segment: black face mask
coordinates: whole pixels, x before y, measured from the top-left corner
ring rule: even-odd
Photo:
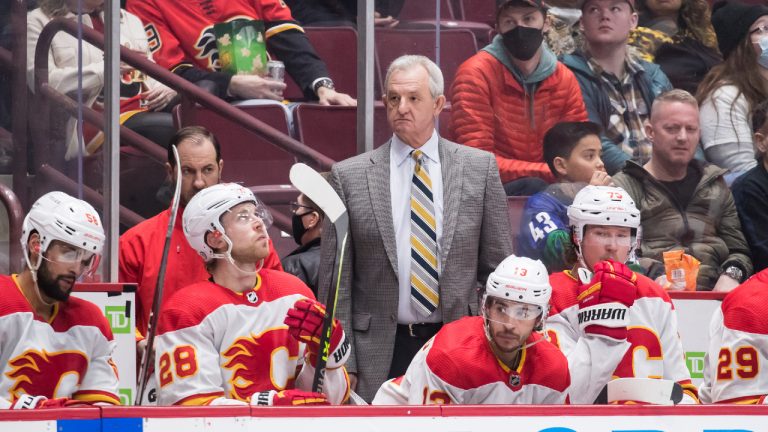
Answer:
[[[503,42],[506,48],[515,59],[526,61],[531,59],[541,45],[543,40],[543,34],[542,29],[531,28],[529,27],[518,26],[502,34]]]
[[[300,247],[302,244],[301,240],[303,236],[306,232],[308,228],[305,228],[303,224],[302,217],[310,213],[301,214],[301,215],[294,213],[292,217],[292,232],[293,238]]]

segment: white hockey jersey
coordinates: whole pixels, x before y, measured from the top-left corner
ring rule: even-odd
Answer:
[[[572,379],[569,395],[573,404],[592,404],[608,382],[615,378],[649,378],[666,379],[678,382],[683,388],[684,394],[683,403],[698,403],[697,389],[691,382],[678,332],[677,316],[670,298],[664,290],[647,277],[637,274],[637,296],[629,312],[628,336],[626,341],[614,341],[607,338],[586,335],[579,327],[578,320],[579,305],[577,300],[579,283],[569,270],[550,275],[550,283],[553,289],[550,314],[547,320],[547,336],[567,357]]]
[[[315,369],[308,362],[304,362],[305,346],[290,335],[284,321],[288,310],[301,298],[314,298],[312,291],[297,278],[284,272],[262,269],[252,290],[241,294],[211,282],[204,282],[192,285],[174,294],[163,307],[159,318],[155,365],[159,405],[194,405],[247,403],[254,393],[271,390],[299,389],[310,391]],[[349,384],[345,368],[327,369],[324,384],[324,392],[332,404],[344,403],[349,395]]]
[[[17,275],[0,276],[0,364],[2,368],[0,375],[0,397],[12,403],[22,394],[52,398],[66,397],[90,403],[119,404],[117,369],[111,358],[115,345],[111,330],[101,310],[94,304],[72,296],[66,303],[56,303],[51,320],[46,321],[36,315],[17,282]]]
[[[768,307],[768,270],[763,270],[727,295],[723,301],[721,306],[713,315],[710,326],[710,343],[705,357],[704,380],[701,390],[701,400],[706,403],[727,403],[750,404],[764,403],[768,392],[768,376],[764,369],[768,363],[768,319],[766,319],[766,307]]]
[[[531,334],[526,343],[537,343],[522,350],[519,366],[514,371],[508,367],[493,353],[484,331],[483,317],[466,317],[460,320],[447,324],[416,354],[405,375],[385,382],[377,393],[373,401],[374,405],[474,404],[561,404],[568,403],[566,392],[570,382],[566,357],[538,333]]]

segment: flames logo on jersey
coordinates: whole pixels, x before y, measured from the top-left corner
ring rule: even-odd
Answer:
[[[217,71],[220,70],[219,59],[219,54],[214,31],[213,26],[209,26],[202,31],[194,46],[196,52],[195,57],[202,60],[207,60],[208,69]]]
[[[46,351],[28,350],[9,361],[10,371],[4,374],[15,381],[9,391],[15,400],[22,394],[41,395],[49,398],[70,396],[65,394],[56,394],[62,379],[69,374],[77,374],[77,385],[79,386],[88,367],[88,357],[81,352],[77,351],[65,351],[50,353]]]
[[[287,388],[293,388],[296,372],[295,367],[299,352],[298,342],[290,336],[286,327],[269,329],[258,335],[251,334],[237,339],[222,353],[227,360],[223,367],[232,371],[230,397],[240,400],[247,401],[254,393],[271,389],[280,390]]]

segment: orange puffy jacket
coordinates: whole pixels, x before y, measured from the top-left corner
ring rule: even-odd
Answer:
[[[496,155],[502,182],[504,183],[523,177],[539,177],[552,183],[554,178],[543,158],[543,138],[545,133],[559,121],[587,121],[588,117],[578,83],[572,72],[558,61],[554,73],[538,83],[533,95],[528,95],[522,85],[502,63],[487,52],[481,51],[460,65],[452,87],[452,99],[451,118],[449,126],[451,136],[460,143],[488,151]]]

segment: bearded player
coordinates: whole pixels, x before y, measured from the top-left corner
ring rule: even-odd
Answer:
[[[334,321],[323,393],[310,393],[319,349],[319,340],[325,308],[315,300],[310,289],[292,274],[261,268],[269,252],[267,230],[272,218],[258,202],[250,190],[237,184],[227,183],[212,186],[197,193],[184,209],[183,226],[187,240],[205,261],[211,277],[209,281],[194,284],[174,294],[163,307],[159,318],[155,368],[158,385],[158,404],[163,405],[297,405],[338,404],[345,402],[349,395],[349,381],[343,366],[349,355],[349,344],[338,320]]]
[[[589,404],[594,403],[602,389],[614,378],[656,378],[677,382],[683,388],[682,403],[698,403],[697,390],[691,383],[678,332],[677,320],[673,305],[667,293],[655,282],[630,270],[624,263],[633,255],[640,238],[640,213],[627,193],[621,187],[587,186],[578,193],[568,211],[573,243],[578,259],[573,269],[551,275],[550,282],[553,288],[551,313],[546,321],[549,339],[562,350],[568,359],[572,380],[569,392],[572,403]],[[640,385],[623,400],[648,403],[661,403],[665,401],[646,399],[648,388],[653,387],[653,382]]]
[[[566,391],[570,382],[567,360],[562,353],[539,333],[547,316],[551,291],[545,266],[539,261],[512,255],[503,260],[488,279],[482,302],[482,316],[465,318],[446,325],[416,354],[405,375],[385,382],[373,400],[374,404],[388,405],[401,404],[559,404],[569,403]]]
[[[35,202],[23,222],[21,243],[26,265],[20,274],[0,277],[0,408],[24,409],[31,408],[50,408],[90,404],[119,405],[117,372],[111,356],[115,346],[110,328],[101,310],[95,305],[84,300],[69,297],[73,286],[80,277],[96,269],[105,238],[100,218],[92,206],[61,192],[50,192]]]

